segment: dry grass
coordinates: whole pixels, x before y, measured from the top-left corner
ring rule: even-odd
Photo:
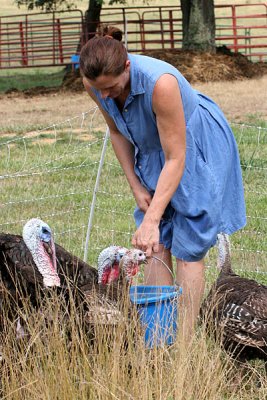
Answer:
[[[206,83],[198,83],[194,84],[195,88],[214,99],[224,112],[227,117],[230,121],[239,121],[244,122],[249,121],[252,117],[256,119],[261,119],[267,121],[267,110],[266,106],[267,102],[267,92],[263,88],[267,86],[267,75],[263,76],[263,77],[255,79],[247,79],[240,81],[230,81]]]
[[[20,126],[37,127],[42,127],[61,122],[70,117],[73,117],[87,111],[95,105],[92,102],[86,92],[77,94],[75,93],[68,92],[66,93],[61,93],[30,97],[25,97],[22,95],[1,95],[1,108],[0,115],[2,132],[4,127],[16,127]]]
[[[44,302],[42,312],[38,312],[26,304],[22,314],[28,336],[19,340],[15,338],[15,326],[9,323],[3,339],[3,360],[0,366],[2,380],[0,390],[1,399],[24,400],[43,400],[50,399],[79,400],[92,399],[109,400],[113,399],[124,400],[222,400],[252,399],[265,400],[266,395],[264,378],[259,368],[249,367],[244,377],[229,358],[224,354],[218,345],[207,339],[203,329],[199,329],[190,344],[180,333],[173,347],[156,348],[152,350],[145,349],[142,337],[135,334],[137,323],[134,317],[130,324],[124,317],[116,327],[97,327],[95,341],[90,345],[82,322],[72,306],[64,312],[58,298],[52,296]],[[129,344],[125,348],[125,341]]]
[[[1,121],[0,126],[1,133],[9,133],[12,131],[16,132],[19,126],[21,131],[28,131],[34,128],[47,126],[51,124],[61,122],[64,120],[87,111],[94,105],[86,93],[59,92],[54,94],[30,97],[14,94],[0,96],[1,104],[0,117]],[[262,89],[267,86],[267,74],[261,78],[241,81],[202,83],[194,84],[194,87],[215,100],[222,109],[230,121],[234,121],[249,122],[252,118],[256,119],[267,120],[267,92]]]

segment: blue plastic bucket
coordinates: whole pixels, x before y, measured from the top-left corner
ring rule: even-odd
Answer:
[[[132,303],[136,305],[140,321],[144,329],[144,338],[146,347],[150,348],[173,344],[175,340],[177,332],[178,306],[178,296],[181,294],[182,290],[176,286],[132,286],[130,289],[130,298]]]
[[[74,68],[74,69],[78,69],[79,68],[79,64],[80,56],[78,55],[72,55],[71,58],[71,63],[73,64]]]

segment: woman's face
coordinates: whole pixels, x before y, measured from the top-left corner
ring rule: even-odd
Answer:
[[[101,75],[94,80],[86,79],[91,87],[95,89],[101,93],[101,97],[104,99],[108,97],[114,99],[118,98],[121,95],[125,93],[125,91],[129,89],[130,85],[130,62],[131,61],[127,60],[124,72],[118,76],[108,75]]]

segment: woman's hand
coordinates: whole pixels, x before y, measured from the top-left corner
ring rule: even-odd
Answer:
[[[159,230],[158,223],[144,217],[142,224],[138,228],[133,236],[132,241],[133,246],[141,249],[146,252],[147,257],[151,256],[152,251],[157,252],[159,243]],[[152,201],[152,197],[150,193],[140,184],[133,192],[137,205],[142,212],[146,213]]]
[[[158,223],[154,222],[150,220],[146,220],[145,217],[142,223],[136,231],[134,235],[133,234],[132,242],[133,246],[138,248],[146,252],[146,256],[149,257],[151,256],[152,252],[158,252],[159,248],[159,228]]]
[[[141,211],[146,212],[152,200],[152,197],[150,193],[140,184],[140,186],[134,190],[133,189],[133,194],[137,205]]]

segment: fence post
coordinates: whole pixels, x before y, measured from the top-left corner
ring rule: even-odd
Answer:
[[[55,15],[54,10],[52,16],[52,20],[53,36],[53,51],[52,49],[53,57],[53,65],[55,65],[55,57],[56,59],[55,50]]]
[[[251,42],[251,32],[250,28],[245,28],[245,45],[248,46],[246,45],[250,46],[245,48],[245,54],[249,53],[249,58],[251,62],[251,46],[250,48]]]
[[[1,33],[2,21],[0,17],[0,69],[2,65],[2,56],[1,49],[2,45],[1,38],[2,37]]]
[[[170,31],[170,41],[171,49],[174,49],[174,33],[173,18],[173,14],[172,10],[169,10],[169,15]]]
[[[141,50],[144,51],[145,51],[145,32],[144,17],[144,13],[142,13],[142,16],[141,20],[139,15],[140,32],[141,46]]]
[[[98,170],[94,188],[91,206],[88,221],[87,231],[85,245],[84,256],[83,260],[87,263],[88,255],[88,248],[92,227],[92,225],[95,208],[96,198],[99,186],[100,179],[103,165],[109,137],[109,129],[107,126],[104,141],[100,158]]]
[[[165,47],[164,40],[164,27],[162,19],[162,7],[159,7],[160,23],[161,35],[161,39],[162,49],[166,48]]]
[[[237,45],[238,45],[237,33],[236,16],[236,9],[234,5],[231,6],[232,10],[232,21],[233,33],[234,39],[233,37],[234,45],[234,52],[237,53],[238,51]]]
[[[22,60],[22,65],[26,66],[27,64],[27,59],[25,45],[24,35],[23,28],[23,22],[19,22],[20,39],[21,48]]]
[[[124,42],[127,52],[128,50],[128,30],[127,17],[124,16]]]
[[[62,63],[64,62],[63,51],[62,42],[61,25],[60,20],[61,19],[57,18],[57,26],[58,40],[59,50],[59,54],[60,62]]]
[[[28,15],[26,15],[25,20],[25,50],[26,64],[28,67],[28,60],[29,62],[28,57]]]

